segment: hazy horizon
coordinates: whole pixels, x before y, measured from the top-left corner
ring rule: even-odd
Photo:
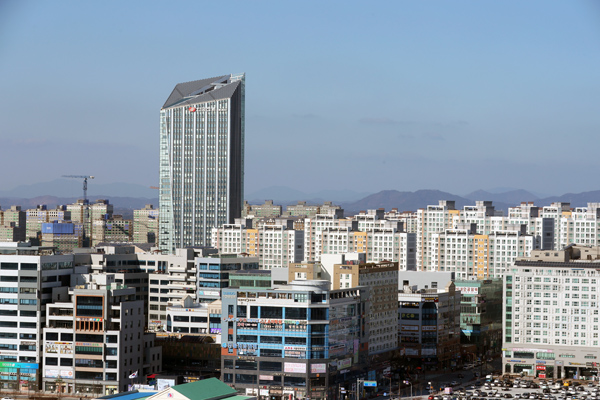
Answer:
[[[599,127],[600,3],[593,1],[418,2],[410,1],[354,2],[232,2],[225,11],[219,3],[180,1],[175,8],[155,1],[105,2],[56,1],[48,2],[6,0],[0,3],[0,115],[2,122],[2,191],[23,184],[51,181],[67,174],[97,176],[90,186],[117,182],[133,183],[145,186],[158,186],[159,109],[177,83],[237,72],[246,72],[246,127],[245,194],[274,186],[289,186],[304,192],[339,190],[376,193],[382,190],[414,191],[427,188],[463,194],[488,187],[512,187],[540,193],[577,193],[594,190],[599,163],[594,144]]]

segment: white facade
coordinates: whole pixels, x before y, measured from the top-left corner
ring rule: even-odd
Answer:
[[[160,350],[145,342],[154,338],[144,333],[144,301],[135,300],[136,290],[116,283],[114,275],[106,274],[90,274],[85,276],[86,284],[77,286],[68,292],[72,301],[50,303],[46,305],[47,323],[44,329],[42,378],[44,390],[53,392],[98,395],[113,394],[127,390],[127,385],[133,381],[130,377],[134,372],[143,377],[147,373],[159,372],[161,368]],[[57,383],[58,377],[62,382]]]
[[[37,378],[42,362],[42,338],[40,334],[46,321],[45,303],[62,298],[67,299],[66,292],[75,269],[72,255],[52,255],[48,248],[12,246],[7,242],[5,252],[18,252],[30,254],[0,254],[0,362],[15,362],[14,370],[4,370],[8,373],[20,373],[21,381],[1,378],[10,376],[1,374],[0,382],[4,388],[26,392],[30,386],[34,390],[39,384]]]
[[[504,293],[505,303],[503,311],[505,318],[503,326],[504,371],[519,373],[524,371],[531,375],[546,374],[547,378],[573,378],[575,374],[591,376],[596,374],[597,368],[591,366],[600,361],[599,316],[600,275],[596,247],[578,259],[571,259],[562,251],[535,251],[535,257],[517,262],[511,272],[507,272],[504,281]],[[538,369],[536,365],[545,365],[544,369]]]
[[[291,263],[296,263],[302,261],[304,242],[304,232],[295,230],[289,226],[280,224],[276,225],[264,225],[259,231],[259,260],[261,269],[269,269],[286,267]]]
[[[239,219],[233,224],[226,224],[219,228],[214,228],[212,232],[212,244],[223,254],[245,254],[258,257],[261,269],[285,268],[291,263],[301,262],[304,254],[304,232],[293,229],[293,219],[277,218],[274,223],[264,224],[257,228],[252,228],[252,221],[248,219]]]
[[[440,200],[438,205],[430,205],[425,209],[419,209],[417,212],[417,270],[427,270],[433,261],[431,256],[432,246],[431,235],[442,232],[446,229],[452,228],[453,215],[460,213],[455,208],[455,201]]]

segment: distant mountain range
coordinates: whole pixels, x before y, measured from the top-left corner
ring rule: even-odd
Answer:
[[[43,196],[53,196],[66,198],[78,196],[81,198],[83,194],[83,179],[56,179],[56,180],[27,185],[22,185],[9,190],[3,190],[0,187],[0,198],[31,198]],[[88,196],[99,198],[132,197],[153,198],[158,197],[158,191],[147,186],[127,183],[99,183],[95,180],[90,179],[88,182]]]
[[[246,193],[245,197],[250,204],[261,204],[266,200],[272,200],[277,204],[281,204],[286,205],[296,203],[301,200],[314,204],[321,203],[324,201],[343,202],[357,201],[369,195],[369,192],[358,192],[350,190],[325,190],[309,193],[302,192],[298,190],[287,187],[279,186],[274,186],[252,192]]]
[[[414,192],[391,190],[385,190],[372,194],[347,190],[331,190],[307,193],[286,187],[276,186],[249,193],[246,196],[250,204],[261,204],[266,200],[273,200],[275,204],[287,205],[305,201],[310,204],[321,204],[325,201],[331,201],[343,207],[347,216],[363,210],[383,208],[387,210],[396,208],[400,211],[412,211],[432,205],[438,204],[439,200],[454,200],[457,208],[461,208],[466,205],[474,205],[477,200],[492,200],[496,209],[505,211],[510,207],[518,205],[522,202],[534,202],[539,206],[549,205],[553,202],[569,202],[572,207],[587,206],[588,203],[600,202],[600,190],[578,193],[569,193],[559,196],[539,197],[526,190],[512,189],[503,192],[479,190],[462,196],[436,190],[419,190]],[[13,205],[21,205],[24,209],[34,208],[39,204],[45,204],[50,208],[63,204],[70,204],[82,197],[82,181],[61,179],[50,182],[20,186],[11,190],[0,190],[0,204],[4,210]],[[122,214],[127,217],[131,214],[131,210],[142,208],[147,204],[151,204],[158,208],[157,190],[140,185],[120,183],[96,185],[91,179],[88,184],[88,196],[91,202],[97,199],[108,199],[115,207],[115,213]]]
[[[286,188],[278,187],[277,189],[253,193],[251,198],[258,200],[248,201],[252,204],[261,204],[267,199],[273,200],[275,204],[287,205],[302,200],[312,204],[318,204],[327,199],[343,207],[347,216],[363,210],[383,208],[387,210],[396,208],[400,211],[415,211],[420,208],[425,208],[429,205],[436,205],[441,200],[454,200],[457,208],[461,208],[466,205],[474,205],[476,200],[491,200],[496,209],[507,211],[509,207],[517,206],[522,202],[533,202],[539,206],[549,205],[553,202],[570,202],[572,207],[586,206],[592,202],[600,202],[600,191],[593,191],[576,194],[568,193],[561,196],[554,196],[542,198],[528,191],[520,189],[514,189],[503,192],[495,192],[480,190],[461,196],[437,190],[420,190],[413,192],[404,192],[393,190],[386,190],[360,198],[355,199],[343,198],[342,192],[331,192],[331,197],[322,197],[315,194],[306,194],[293,190],[287,192]],[[364,193],[351,192],[356,197]],[[336,193],[341,200],[335,200]]]
[[[525,190],[513,190],[503,193],[492,193],[481,190],[468,194],[463,197],[449,193],[435,190],[420,190],[413,192],[401,192],[393,190],[388,190],[371,195],[353,203],[341,203],[347,216],[362,210],[384,208],[388,210],[395,207],[400,211],[415,211],[420,208],[425,208],[429,205],[436,205],[441,200],[455,200],[455,207],[459,209],[466,205],[474,205],[476,200],[488,200],[493,202],[495,209],[507,211],[509,207],[513,207],[525,202],[533,202],[540,207],[549,205],[553,202],[569,202],[572,207],[583,207],[592,202],[600,202],[600,191],[593,191],[576,194],[568,193],[561,196],[555,196],[540,198]]]

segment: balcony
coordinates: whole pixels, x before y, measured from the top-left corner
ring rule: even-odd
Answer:
[[[64,309],[50,308],[49,312],[49,316],[54,317],[73,317],[73,310],[71,309]]]
[[[72,330],[73,328],[73,321],[65,321],[50,320],[47,324],[48,327],[51,328],[65,329]]]

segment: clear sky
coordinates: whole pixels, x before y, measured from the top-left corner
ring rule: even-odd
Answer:
[[[307,192],[330,189],[359,191],[438,189],[458,194],[499,187],[521,188],[549,194],[598,190],[600,159],[600,5],[597,0],[549,1],[190,1],[48,1],[0,0],[0,160],[2,189],[59,178],[63,174],[95,174],[97,183],[123,182],[158,185],[159,110],[176,83],[231,73],[246,72],[246,193],[272,186],[288,186]]]

